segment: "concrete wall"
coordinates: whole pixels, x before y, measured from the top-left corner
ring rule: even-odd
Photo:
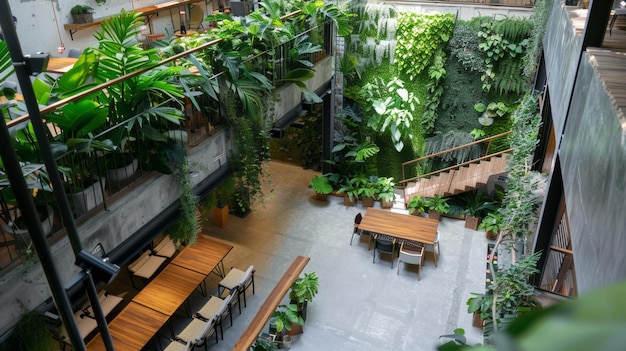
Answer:
[[[555,1],[549,21],[547,25],[546,34],[544,38],[544,59],[548,68],[547,75],[551,104],[551,109],[556,135],[561,135],[564,125],[571,91],[575,77],[577,65],[582,44],[581,36],[576,34],[566,8],[559,1]]]
[[[302,90],[294,84],[285,84],[276,91],[277,100],[275,104],[276,113],[275,118],[275,123],[282,117],[300,106],[302,101]],[[308,90],[314,92],[328,82],[332,77],[334,68],[333,66],[334,58],[330,56],[318,61],[313,68],[315,75],[312,79],[306,81],[305,84]]]
[[[590,62],[593,58],[584,53],[573,98],[573,103],[561,145],[560,154],[565,195],[574,254],[574,259],[579,295],[595,288],[626,279],[626,238],[624,231],[626,224],[626,145],[618,119],[609,95]]]
[[[82,224],[78,229],[83,249],[90,250],[101,242],[105,250],[110,251],[135,233],[177,200],[179,195],[173,176],[155,173],[126,195],[110,205],[107,211],[102,211]],[[0,283],[0,334],[14,323],[26,311],[35,308],[50,297],[47,281],[39,265],[28,267],[23,265],[2,276]],[[191,179],[194,186],[206,178],[227,162],[228,139],[225,130],[222,130],[189,151],[190,168],[194,175]],[[57,269],[62,280],[66,283],[80,270],[75,264],[73,252],[68,239],[65,237],[51,247]]]

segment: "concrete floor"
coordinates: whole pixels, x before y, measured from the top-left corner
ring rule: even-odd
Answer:
[[[431,260],[425,262],[419,282],[416,267],[405,265],[397,276],[395,264],[391,270],[388,255],[372,264],[372,251],[367,250],[367,236],[362,240],[355,238],[353,245],[349,245],[355,214],[366,211],[362,206],[347,207],[343,205],[342,198],[330,196],[328,202],[318,202],[308,184],[314,173],[288,164],[272,162],[269,171],[275,191],[265,196],[265,206],[258,206],[256,212],[242,219],[231,215],[227,228],[221,229],[208,223],[204,227],[205,235],[234,247],[224,261],[227,270],[232,266],[244,269],[252,263],[255,267],[256,294],[252,297],[250,289],[246,306],[240,315],[235,310],[233,325],[224,327],[224,340],[209,342],[209,350],[230,350],[286,269],[298,254],[312,258],[304,271],[315,271],[320,280],[320,291],[308,309],[308,315],[303,334],[293,337],[292,350],[434,350],[439,343],[439,335],[451,333],[456,328],[464,328],[470,343],[480,343],[480,331],[471,326],[471,315],[466,312],[466,302],[472,292],[484,292],[486,240],[484,233],[465,229],[463,221],[443,218],[439,226],[441,254],[436,268]],[[189,320],[181,311],[173,317],[174,330],[178,333]],[[216,294],[219,278],[212,274],[207,280],[210,293]],[[192,310],[200,307],[207,298],[195,293],[191,299]],[[160,341],[164,348],[168,342],[168,333],[164,330]]]

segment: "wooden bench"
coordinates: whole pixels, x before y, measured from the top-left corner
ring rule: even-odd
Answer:
[[[251,322],[240,338],[231,349],[237,351],[247,351],[257,338],[269,319],[281,302],[295,281],[299,276],[310,259],[309,257],[297,256],[268,296]]]
[[[137,277],[142,278],[149,281],[167,259],[167,257],[159,256],[153,254],[151,250],[145,250],[139,257],[139,258],[127,265],[130,276],[130,280],[134,288],[138,289],[138,288],[133,277]]]

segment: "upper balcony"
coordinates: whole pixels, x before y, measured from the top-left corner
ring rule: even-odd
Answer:
[[[249,127],[264,130],[299,105],[303,95],[313,98],[320,83],[330,80],[330,37],[333,26],[324,20],[312,26],[305,15],[298,11],[279,18],[286,30],[266,26],[267,33],[252,33],[245,28],[257,21],[271,21],[276,19],[258,17],[242,24],[231,21],[229,29],[213,29],[203,35],[178,39],[165,48],[145,50],[134,39],[133,28],[141,23],[140,19],[128,27],[127,38],[101,37],[96,48],[87,49],[68,72],[59,76],[50,75],[36,80],[35,90],[44,122],[46,137],[51,146],[74,220],[80,226],[101,218],[146,189],[155,177],[174,172],[185,156],[200,165],[201,176],[191,182],[196,186],[217,169],[227,165],[230,146],[224,127],[232,125],[234,116],[248,118]],[[54,195],[49,174],[39,153],[40,145],[23,103],[13,100],[6,103],[5,116],[25,179],[41,218],[44,231],[50,244],[65,240],[67,230]],[[0,271],[6,271],[22,261],[23,256],[33,252],[30,236],[21,218],[21,212],[3,167],[0,176]],[[110,251],[177,200],[178,192],[173,191],[170,198],[151,212],[140,215],[141,221],[133,225],[122,225],[122,231],[107,246]],[[254,124],[263,120],[265,124]],[[225,33],[233,36],[224,38]]]

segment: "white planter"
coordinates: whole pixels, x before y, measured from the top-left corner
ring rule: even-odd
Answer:
[[[76,213],[78,217],[86,213],[100,204],[104,202],[104,196],[103,191],[105,178],[101,178],[93,184],[82,191],[77,193],[70,194],[70,197],[75,207]]]
[[[131,177],[137,171],[138,167],[138,159],[134,158],[131,163],[124,167],[113,169],[107,169],[107,176],[110,181],[115,181],[117,182],[125,180]]]
[[[9,222],[9,224],[5,227],[5,231],[13,235],[18,249],[22,250],[28,247],[28,246],[32,240],[28,229],[24,228],[17,228],[13,222]],[[41,223],[43,232],[47,236],[52,232],[52,226],[54,218],[54,211],[51,206],[47,206],[47,217],[43,219]]]

